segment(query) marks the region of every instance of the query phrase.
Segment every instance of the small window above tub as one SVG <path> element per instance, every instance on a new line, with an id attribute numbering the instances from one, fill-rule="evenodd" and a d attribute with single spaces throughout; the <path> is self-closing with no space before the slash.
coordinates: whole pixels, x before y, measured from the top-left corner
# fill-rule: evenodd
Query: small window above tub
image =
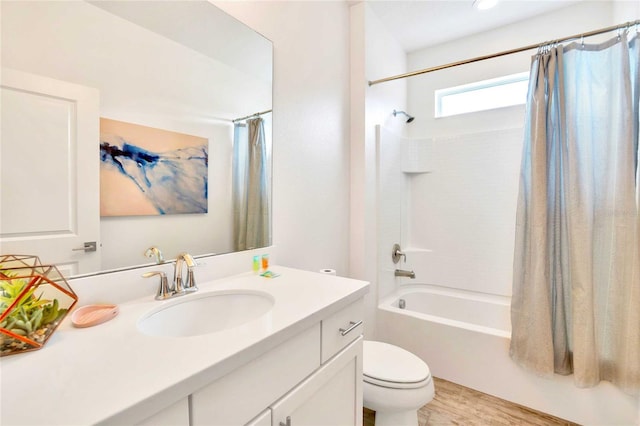
<path id="1" fill-rule="evenodd" d="M 435 91 L 435 114 L 436 118 L 487 110 L 517 105 L 525 104 L 528 87 L 529 72 L 524 72 L 506 76 L 438 90 Z"/>

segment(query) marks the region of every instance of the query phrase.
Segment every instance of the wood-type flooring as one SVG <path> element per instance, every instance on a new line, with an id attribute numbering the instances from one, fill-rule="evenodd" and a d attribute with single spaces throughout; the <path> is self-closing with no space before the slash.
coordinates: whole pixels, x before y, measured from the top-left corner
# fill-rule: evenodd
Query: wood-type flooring
<path id="1" fill-rule="evenodd" d="M 577 424 L 516 404 L 501 399 L 442 379 L 434 378 L 435 390 L 435 397 L 430 403 L 422 407 L 418 413 L 419 426 L 446 426 L 450 425 L 489 426 L 504 426 L 523 425 L 546 426 L 556 425 L 571 426 L 577 426 Z M 375 426 L 375 412 L 364 408 L 364 426 Z"/>

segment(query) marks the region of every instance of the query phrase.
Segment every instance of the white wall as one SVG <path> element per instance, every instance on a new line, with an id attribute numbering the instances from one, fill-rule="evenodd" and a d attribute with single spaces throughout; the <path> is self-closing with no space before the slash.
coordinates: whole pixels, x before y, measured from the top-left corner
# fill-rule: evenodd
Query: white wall
<path id="1" fill-rule="evenodd" d="M 369 191 L 374 190 L 373 198 L 375 202 L 371 210 L 367 209 L 367 217 L 375 221 L 375 228 L 371 231 L 367 231 L 367 247 L 377 247 L 374 253 L 377 276 L 372 277 L 377 292 L 376 307 L 378 301 L 392 290 L 396 281 L 394 274 L 395 268 L 411 269 L 405 262 L 395 266 L 391 259 L 393 244 L 401 244 L 405 197 L 405 176 L 399 171 L 401 135 L 406 134 L 410 124 L 406 124 L 406 117 L 401 115 L 393 116 L 393 110 L 407 111 L 407 80 L 399 80 L 383 85 L 367 86 L 365 101 L 366 111 L 365 138 L 367 149 L 365 158 L 368 166 L 375 164 L 375 168 L 368 167 L 367 187 Z M 383 76 L 400 74 L 407 71 L 407 62 L 406 55 L 402 47 L 385 28 L 383 23 L 367 5 L 365 18 L 366 26 L 365 36 L 366 54 L 365 60 L 366 68 L 365 76 L 367 80 L 374 80 Z"/>
<path id="2" fill-rule="evenodd" d="M 376 125 L 382 125 L 397 133 L 403 133 L 405 119 L 391 116 L 394 109 L 404 110 L 406 103 L 406 83 L 402 80 L 385 86 L 369 87 L 366 82 L 382 75 L 402 73 L 406 70 L 406 56 L 400 45 L 388 32 L 365 2 L 351 6 L 351 151 L 350 276 L 368 281 L 372 284 L 370 294 L 365 298 L 366 314 L 366 338 L 375 339 L 375 315 L 378 299 L 380 258 L 390 258 L 391 248 L 394 242 L 399 242 L 401 221 L 389 217 L 384 222 L 385 229 L 380 229 L 379 208 L 382 203 L 396 204 L 390 201 L 378 198 L 378 172 L 380 158 L 376 138 Z M 381 273 L 389 280 L 389 266 Z M 401 210 L 388 210 L 392 214 L 399 214 Z"/>
<path id="3" fill-rule="evenodd" d="M 279 264 L 309 270 L 318 270 L 325 267 L 337 269 L 338 275 L 349 276 L 349 18 L 347 4 L 343 2 L 299 2 L 275 1 L 219 2 L 215 1 L 216 5 L 271 40 L 274 46 L 273 128 L 274 188 L 273 217 L 274 243 L 277 247 Z"/>
<path id="4" fill-rule="evenodd" d="M 339 274 L 370 281 L 372 285 L 367 301 L 367 336 L 373 336 L 377 273 L 376 156 L 375 124 L 384 124 L 398 132 L 404 129 L 404 119 L 391 117 L 392 109 L 406 109 L 405 82 L 397 82 L 385 87 L 367 88 L 365 81 L 383 75 L 404 72 L 406 57 L 400 46 L 388 33 L 364 3 L 352 5 L 350 15 L 345 2 L 214 2 L 274 42 L 274 243 L 278 248 L 279 263 L 314 271 L 323 267 L 335 267 Z M 351 34 L 350 44 L 345 43 Z"/>
<path id="5" fill-rule="evenodd" d="M 413 270 L 411 259 L 401 258 L 397 265 L 393 263 L 392 254 L 394 244 L 400 244 L 402 251 L 406 253 L 407 248 L 402 238 L 404 223 L 403 219 L 407 213 L 407 205 L 406 207 L 408 175 L 402 172 L 403 146 L 408 142 L 398 134 L 384 126 L 376 126 L 376 145 L 377 161 L 376 178 L 377 246 L 377 278 L 376 282 L 377 298 L 375 305 L 395 291 L 398 283 L 407 278 L 395 278 L 394 269 Z"/>
<path id="6" fill-rule="evenodd" d="M 627 0 L 623 1 L 619 1 L 615 2 L 612 6 L 613 10 L 613 18 L 614 24 L 618 24 L 631 21 L 640 20 L 640 2 L 636 0 Z"/>
<path id="7" fill-rule="evenodd" d="M 512 130 L 501 130 L 448 138 L 436 138 L 433 144 L 432 154 L 433 168 L 430 173 L 410 177 L 408 196 L 411 206 L 406 216 L 409 228 L 406 242 L 410 251 L 406 257 L 416 272 L 415 283 L 427 284 L 503 296 L 511 296 L 512 267 L 519 170 L 523 132 L 521 128 Z"/>

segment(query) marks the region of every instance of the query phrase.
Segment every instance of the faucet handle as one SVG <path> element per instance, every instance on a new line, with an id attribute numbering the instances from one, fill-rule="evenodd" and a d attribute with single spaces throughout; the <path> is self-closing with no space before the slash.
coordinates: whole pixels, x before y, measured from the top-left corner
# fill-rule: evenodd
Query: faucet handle
<path id="1" fill-rule="evenodd" d="M 406 255 L 405 253 L 401 251 L 401 249 L 400 245 L 396 243 L 396 244 L 393 245 L 392 252 L 392 260 L 394 264 L 397 264 L 400 260 L 401 256 L 403 258 L 406 263 Z"/>
<path id="2" fill-rule="evenodd" d="M 167 278 L 165 273 L 161 271 L 151 271 L 146 273 L 142 274 L 142 277 L 147 278 L 157 275 L 161 276 L 160 277 L 160 284 L 157 293 L 155 297 L 156 300 L 163 300 L 168 298 L 173 295 L 173 290 L 169 286 Z"/>

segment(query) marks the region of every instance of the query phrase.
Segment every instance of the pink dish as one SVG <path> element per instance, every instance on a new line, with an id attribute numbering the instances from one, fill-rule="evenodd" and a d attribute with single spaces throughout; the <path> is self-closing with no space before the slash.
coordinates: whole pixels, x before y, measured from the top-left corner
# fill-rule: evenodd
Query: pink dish
<path id="1" fill-rule="evenodd" d="M 118 305 L 103 304 L 105 305 L 89 305 L 78 308 L 73 313 L 71 317 L 72 322 L 75 327 L 82 328 L 94 326 L 105 322 L 113 318 L 118 314 L 119 310 Z"/>

